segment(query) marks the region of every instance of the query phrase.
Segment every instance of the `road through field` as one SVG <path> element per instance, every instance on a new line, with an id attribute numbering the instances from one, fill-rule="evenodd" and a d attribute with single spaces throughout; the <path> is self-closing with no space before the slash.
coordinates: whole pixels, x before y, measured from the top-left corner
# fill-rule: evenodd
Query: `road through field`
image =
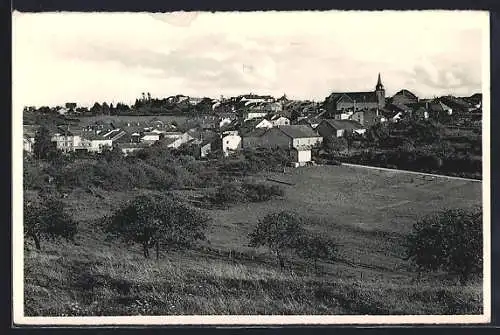
<path id="1" fill-rule="evenodd" d="M 384 171 L 393 172 L 412 174 L 418 175 L 425 176 L 440 178 L 446 178 L 455 180 L 459 180 L 477 182 L 482 182 L 482 180 L 480 179 L 476 179 L 457 177 L 444 175 L 432 174 L 420 172 L 406 170 L 394 169 L 379 167 L 362 165 L 347 163 L 342 163 L 343 166 L 347 166 L 351 167 L 360 168 L 372 169 Z"/>

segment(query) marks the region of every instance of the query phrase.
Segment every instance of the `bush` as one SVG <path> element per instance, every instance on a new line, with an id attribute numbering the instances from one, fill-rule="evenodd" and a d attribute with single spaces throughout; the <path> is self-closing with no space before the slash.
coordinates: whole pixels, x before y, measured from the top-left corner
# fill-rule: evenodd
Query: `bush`
<path id="1" fill-rule="evenodd" d="M 35 162 L 25 161 L 23 165 L 23 185 L 24 189 L 41 190 L 48 186 L 49 175 Z"/>
<path id="2" fill-rule="evenodd" d="M 482 270 L 482 214 L 481 210 L 448 209 L 436 215 L 426 217 L 416 223 L 407 238 L 406 245 L 408 259 L 420 270 L 436 271 L 443 270 L 458 276 L 462 283 L 466 283 L 472 274 L 480 274 Z"/>
<path id="3" fill-rule="evenodd" d="M 269 186 L 263 183 L 244 183 L 242 186 L 244 192 L 247 199 L 252 202 L 260 202 L 267 201 L 276 196 L 284 196 L 284 191 L 281 187 L 277 185 L 273 185 Z"/>
<path id="4" fill-rule="evenodd" d="M 246 201 L 246 198 L 239 183 L 225 183 L 217 188 L 212 198 L 213 202 L 220 205 L 224 204 L 233 203 L 237 203 Z"/>
<path id="5" fill-rule="evenodd" d="M 248 182 L 244 183 L 231 182 L 229 183 L 225 183 L 216 189 L 215 193 L 211 197 L 213 202 L 220 205 L 225 204 L 233 204 L 245 202 L 260 202 L 267 201 L 276 196 L 284 196 L 284 191 L 279 185 L 272 185 L 270 186 L 263 183 L 252 183 Z"/>

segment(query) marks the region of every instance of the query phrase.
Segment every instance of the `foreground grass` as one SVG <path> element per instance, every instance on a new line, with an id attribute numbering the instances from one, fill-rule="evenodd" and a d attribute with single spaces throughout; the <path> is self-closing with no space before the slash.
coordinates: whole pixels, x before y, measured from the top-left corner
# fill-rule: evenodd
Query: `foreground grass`
<path id="1" fill-rule="evenodd" d="M 105 241 L 104 237 L 94 224 L 102 216 L 108 214 L 122 202 L 144 191 L 103 193 L 103 200 L 82 191 L 75 190 L 65 201 L 74 217 L 81 223 L 76 244 L 64 242 L 48 242 L 42 245 L 44 251 L 36 251 L 27 240 L 25 255 L 25 312 L 26 316 L 112 315 L 303 314 L 482 314 L 482 285 L 476 281 L 464 287 L 442 275 L 426 275 L 419 279 L 402 258 L 402 239 L 417 218 L 449 206 L 462 207 L 480 203 L 480 184 L 441 180 L 427 181 L 410 176 L 340 167 L 319 167 L 308 169 L 296 169 L 286 174 L 272 176 L 292 182 L 294 186 L 286 187 L 284 198 L 261 203 L 242 204 L 223 210 L 207 210 L 214 220 L 207 234 L 211 245 L 204 245 L 219 252 L 209 252 L 205 249 L 163 254 L 160 260 L 144 260 L 139 249 Z M 329 235 L 339 243 L 339 257 L 333 263 L 322 263 L 318 274 L 302 260 L 289 256 L 289 268 L 281 272 L 276 266 L 276 260 L 264 251 L 247 248 L 247 235 L 264 214 L 284 209 L 295 210 L 315 218 L 309 229 Z M 240 255 L 229 259 L 229 252 Z"/>
<path id="2" fill-rule="evenodd" d="M 278 271 L 274 267 L 260 264 L 243 263 L 178 254 L 158 260 L 144 260 L 138 253 L 129 255 L 117 250 L 95 252 L 89 257 L 79 257 L 74 253 L 77 248 L 68 246 L 61 248 L 54 245 L 44 252 L 31 251 L 26 253 L 25 313 L 30 316 L 129 315 L 193 315 L 216 314 L 272 314 L 276 315 L 311 314 L 481 314 L 481 291 L 477 285 L 462 286 L 435 285 L 436 283 L 418 282 L 403 284 L 341 279 L 336 276 L 313 275 L 305 271 Z"/>

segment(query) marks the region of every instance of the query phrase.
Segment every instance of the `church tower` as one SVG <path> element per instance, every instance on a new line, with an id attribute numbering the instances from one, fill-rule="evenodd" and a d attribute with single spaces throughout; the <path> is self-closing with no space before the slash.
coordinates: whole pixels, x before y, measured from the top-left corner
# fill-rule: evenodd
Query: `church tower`
<path id="1" fill-rule="evenodd" d="M 380 72 L 378 75 L 378 79 L 375 90 L 376 98 L 377 96 L 378 107 L 381 108 L 385 107 L 385 90 L 381 80 Z"/>

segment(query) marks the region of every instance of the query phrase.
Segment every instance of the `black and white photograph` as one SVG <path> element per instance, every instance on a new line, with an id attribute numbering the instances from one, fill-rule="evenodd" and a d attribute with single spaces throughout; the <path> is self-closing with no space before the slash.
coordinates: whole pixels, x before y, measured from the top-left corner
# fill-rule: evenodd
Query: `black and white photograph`
<path id="1" fill-rule="evenodd" d="M 487 11 L 330 11 L 168 12 L 12 12 L 13 172 L 13 320 L 15 324 L 52 325 L 141 325 L 210 324 L 219 325 L 328 324 L 477 324 L 491 321 L 490 240 L 490 84 L 489 15 Z"/>

